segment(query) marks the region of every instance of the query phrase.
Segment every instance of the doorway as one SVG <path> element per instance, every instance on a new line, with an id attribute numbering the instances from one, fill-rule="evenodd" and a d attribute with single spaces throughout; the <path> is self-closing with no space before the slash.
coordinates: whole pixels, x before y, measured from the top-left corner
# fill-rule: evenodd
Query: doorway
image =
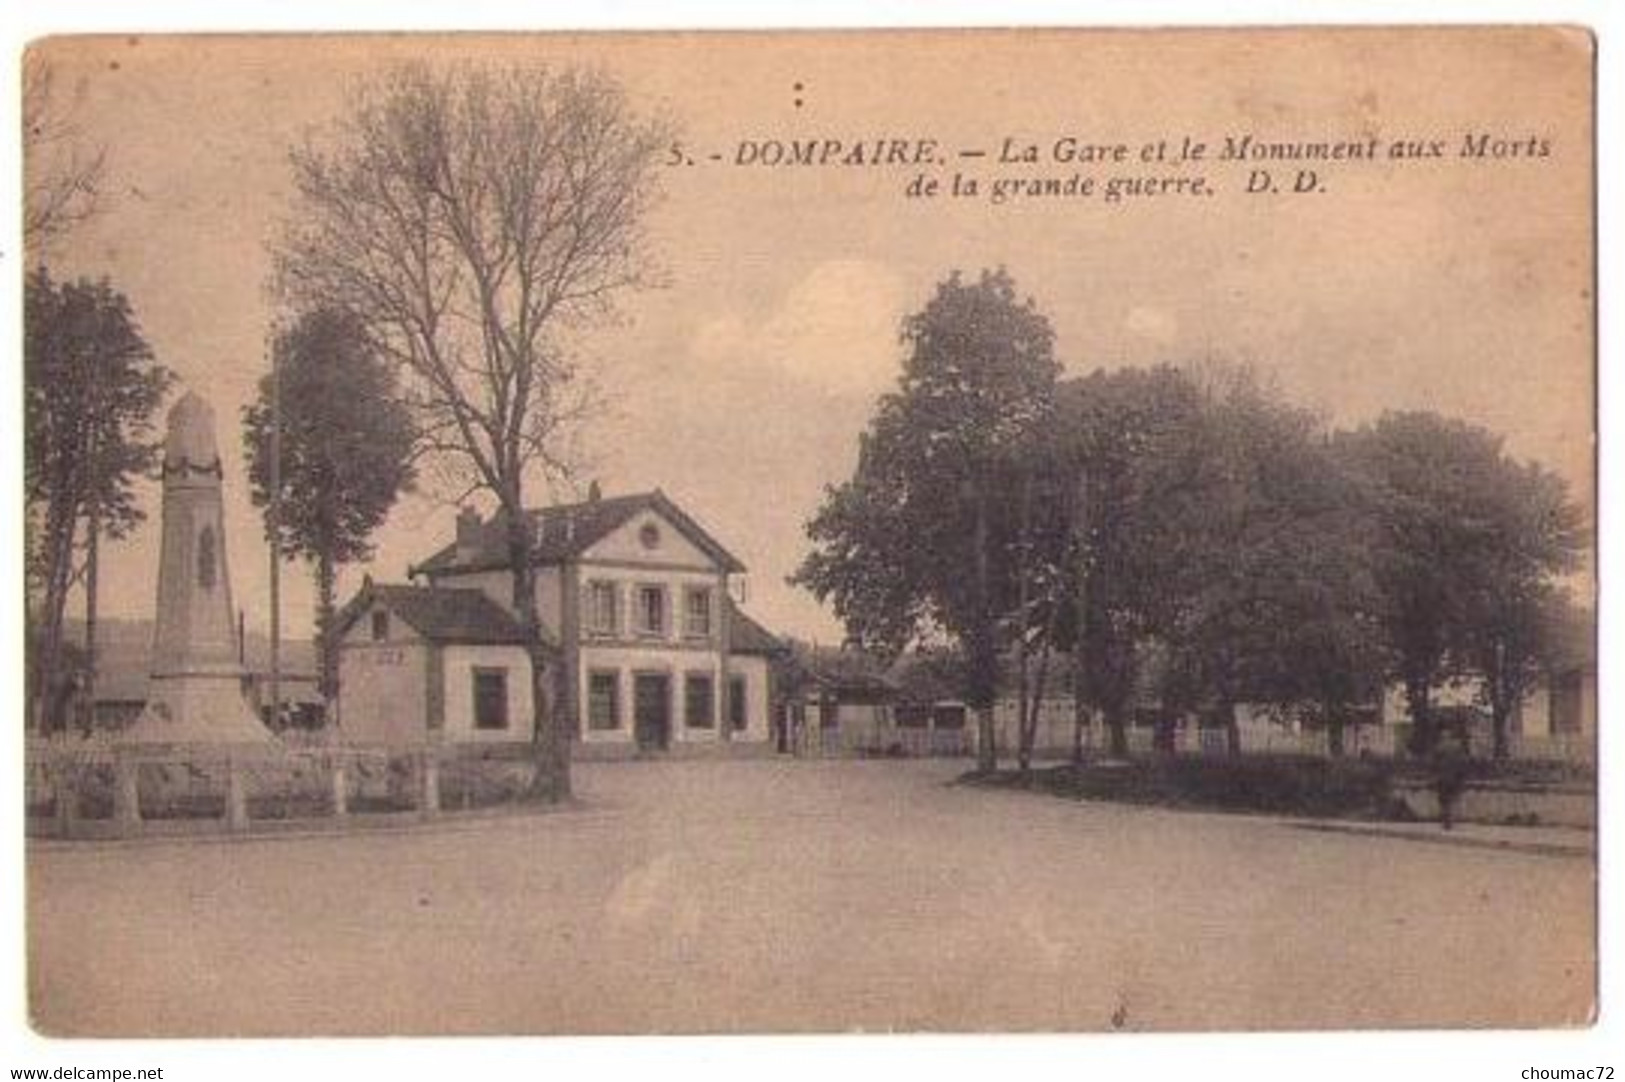
<path id="1" fill-rule="evenodd" d="M 634 736 L 639 751 L 665 750 L 669 747 L 671 726 L 670 677 L 665 674 L 643 673 L 634 675 Z"/>

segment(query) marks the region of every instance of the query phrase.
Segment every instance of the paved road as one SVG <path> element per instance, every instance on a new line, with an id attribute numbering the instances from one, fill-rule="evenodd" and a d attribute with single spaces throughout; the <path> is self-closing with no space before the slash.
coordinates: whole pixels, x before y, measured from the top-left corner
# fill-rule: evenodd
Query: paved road
<path id="1" fill-rule="evenodd" d="M 458 822 L 421 830 L 317 837 L 34 845 L 29 857 L 31 994 L 37 1026 L 56 1034 L 490 1033 L 955 1029 L 1067 1030 L 1551 1024 L 1587 1018 L 1593 991 L 1594 868 L 1589 860 L 1310 830 L 1267 819 L 1168 812 L 947 787 L 955 764 L 742 762 L 601 763 L 579 767 L 580 811 Z"/>

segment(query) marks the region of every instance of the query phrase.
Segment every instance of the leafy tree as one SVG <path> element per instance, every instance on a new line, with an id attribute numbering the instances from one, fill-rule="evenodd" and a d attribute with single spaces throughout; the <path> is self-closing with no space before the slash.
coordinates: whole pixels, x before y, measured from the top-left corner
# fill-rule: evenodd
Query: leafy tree
<path id="1" fill-rule="evenodd" d="M 1524 659 L 1537 650 L 1539 597 L 1553 576 L 1574 568 L 1582 543 L 1581 518 L 1559 479 L 1538 467 L 1516 463 L 1503 450 L 1501 438 L 1485 429 L 1425 412 L 1389 412 L 1373 424 L 1344 436 L 1344 449 L 1372 492 L 1375 527 L 1373 559 L 1384 635 L 1404 684 L 1413 728 L 1411 751 L 1425 755 L 1435 748 L 1438 733 L 1431 700 L 1432 689 L 1450 669 L 1475 670 L 1488 677 L 1502 745 L 1507 717 L 1528 671 Z"/>
<path id="2" fill-rule="evenodd" d="M 156 469 L 159 451 L 152 418 L 173 378 L 159 363 L 141 334 L 127 299 L 104 280 L 57 283 L 42 266 L 28 276 L 25 288 L 25 409 L 26 571 L 30 629 L 33 643 L 29 668 L 31 716 L 37 729 L 58 728 L 66 720 L 46 704 L 62 703 L 60 665 L 64 611 L 71 588 L 83 574 L 94 578 L 94 551 L 99 536 L 126 537 L 145 517 L 133 494 L 135 481 Z"/>
<path id="3" fill-rule="evenodd" d="M 1327 729 L 1330 754 L 1343 754 L 1345 730 L 1355 710 L 1380 700 L 1383 675 L 1390 661 L 1379 618 L 1381 601 L 1372 572 L 1365 520 L 1356 505 L 1332 504 L 1287 523 L 1265 546 L 1259 563 L 1264 575 L 1250 621 L 1260 654 L 1252 669 L 1249 689 L 1253 700 L 1286 709 Z"/>
<path id="4" fill-rule="evenodd" d="M 409 63 L 364 87 L 325 139 L 292 152 L 296 201 L 277 246 L 279 288 L 299 308 L 331 304 L 354 314 L 381 355 L 400 366 L 422 444 L 446 482 L 493 497 L 505 522 L 515 613 L 526 634 L 536 712 L 534 796 L 559 800 L 570 793 L 569 737 L 550 703 L 550 664 L 539 616 L 526 495 L 537 480 L 570 470 L 570 437 L 590 409 L 589 383 L 568 351 L 566 334 L 611 316 L 625 292 L 652 284 L 641 223 L 654 195 L 659 149 L 667 143 L 662 125 L 637 118 L 617 83 L 602 74 L 530 67 L 434 69 Z M 561 681 L 560 694 L 575 694 L 570 681 Z"/>
<path id="5" fill-rule="evenodd" d="M 317 584 L 320 685 L 330 717 L 337 690 L 337 643 L 334 636 L 336 574 L 342 565 L 370 558 L 372 534 L 383 522 L 397 498 L 415 480 L 411 460 L 415 435 L 411 411 L 400 398 L 393 372 L 369 342 L 358 319 L 343 310 L 324 308 L 308 313 L 277 336 L 273 346 L 278 373 L 261 377 L 257 399 L 244 409 L 244 438 L 253 503 L 267 512 L 267 530 L 274 528 L 270 513 L 274 401 L 281 396 L 280 471 L 281 497 L 274 525 L 283 551 L 309 561 Z"/>
<path id="6" fill-rule="evenodd" d="M 1484 494 L 1493 516 L 1488 526 L 1492 541 L 1472 557 L 1473 580 L 1465 605 L 1467 618 L 1460 654 L 1469 666 L 1481 675 L 1480 700 L 1492 715 L 1492 756 L 1503 760 L 1509 753 L 1509 733 L 1512 714 L 1551 663 L 1567 636 L 1565 623 L 1574 621 L 1574 609 L 1554 576 L 1575 569 L 1584 540 L 1581 510 L 1569 500 L 1563 480 L 1537 464 L 1513 462 L 1503 456 L 1495 485 Z"/>
<path id="7" fill-rule="evenodd" d="M 1127 727 L 1138 684 L 1139 656 L 1166 605 L 1164 586 L 1177 561 L 1164 544 L 1167 533 L 1159 521 L 1160 508 L 1191 460 L 1191 429 L 1201 405 L 1200 389 L 1187 374 L 1168 365 L 1150 369 L 1103 370 L 1061 384 L 1057 392 L 1055 458 L 1064 471 L 1071 505 L 1073 620 L 1071 635 L 1078 751 L 1090 707 L 1101 710 L 1115 756 L 1127 754 Z"/>
<path id="8" fill-rule="evenodd" d="M 1154 570 L 1159 586 L 1150 618 L 1155 634 L 1168 649 L 1165 710 L 1205 710 L 1225 726 L 1233 754 L 1241 750 L 1236 708 L 1239 702 L 1265 703 L 1308 713 L 1329 728 L 1334 749 L 1339 749 L 1348 711 L 1372 695 L 1380 662 L 1363 507 L 1320 433 L 1314 417 L 1275 398 L 1244 369 L 1214 372 L 1203 390 L 1200 409 L 1190 416 L 1180 455 L 1166 456 L 1144 549 L 1162 556 Z"/>
<path id="9" fill-rule="evenodd" d="M 1019 594 L 1017 562 L 1009 558 L 1018 543 L 1022 444 L 1048 419 L 1057 372 L 1050 324 L 1030 300 L 1019 300 L 1011 275 L 999 269 L 968 283 L 956 273 L 940 284 L 927 306 L 904 321 L 903 339 L 908 351 L 897 389 L 883 397 L 862 442 L 855 476 L 827 492 L 825 502 L 806 528 L 815 546 L 792 579 L 833 604 L 853 640 L 888 653 L 946 636 L 963 648 L 965 699 L 978 716 L 980 769 L 995 767 L 993 705 L 997 690 L 999 656 Z"/>

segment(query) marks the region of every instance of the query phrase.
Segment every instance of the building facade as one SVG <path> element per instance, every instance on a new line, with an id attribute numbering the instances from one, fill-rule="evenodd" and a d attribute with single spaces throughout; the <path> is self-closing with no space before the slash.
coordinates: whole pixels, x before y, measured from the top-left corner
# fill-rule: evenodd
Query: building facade
<path id="1" fill-rule="evenodd" d="M 583 746 L 658 752 L 679 746 L 739 742 L 765 746 L 769 742 L 772 692 L 769 661 L 780 649 L 777 640 L 741 610 L 730 592 L 744 566 L 659 490 L 528 512 L 537 605 L 550 658 L 553 707 Z M 446 740 L 528 739 L 532 724 L 528 659 L 514 614 L 505 522 L 463 511 L 455 540 L 411 570 L 417 586 L 364 587 L 342 620 L 340 723 L 353 738 L 400 741 L 438 730 Z"/>

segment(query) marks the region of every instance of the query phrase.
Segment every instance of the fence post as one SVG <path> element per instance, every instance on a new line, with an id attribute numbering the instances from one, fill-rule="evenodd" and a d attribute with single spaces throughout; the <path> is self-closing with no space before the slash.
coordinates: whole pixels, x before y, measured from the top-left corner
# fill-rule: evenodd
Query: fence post
<path id="1" fill-rule="evenodd" d="M 336 755 L 330 755 L 329 760 L 332 808 L 334 817 L 344 817 L 348 815 L 347 773 L 343 757 Z"/>
<path id="2" fill-rule="evenodd" d="M 229 830 L 241 830 L 246 828 L 248 824 L 247 795 L 245 782 L 238 759 L 234 757 L 228 757 L 227 761 L 226 824 Z"/>
<path id="3" fill-rule="evenodd" d="M 426 748 L 420 753 L 421 776 L 420 813 L 427 818 L 437 815 L 440 810 L 439 787 L 439 762 L 432 749 Z"/>
<path id="4" fill-rule="evenodd" d="M 78 815 L 78 797 L 76 772 L 72 763 L 65 759 L 59 759 L 54 765 L 53 776 L 55 811 L 60 838 L 70 838 L 74 835 Z"/>
<path id="5" fill-rule="evenodd" d="M 115 755 L 114 816 L 118 831 L 122 835 L 131 835 L 139 832 L 141 821 L 139 802 L 139 764 L 127 753 L 119 753 Z"/>

